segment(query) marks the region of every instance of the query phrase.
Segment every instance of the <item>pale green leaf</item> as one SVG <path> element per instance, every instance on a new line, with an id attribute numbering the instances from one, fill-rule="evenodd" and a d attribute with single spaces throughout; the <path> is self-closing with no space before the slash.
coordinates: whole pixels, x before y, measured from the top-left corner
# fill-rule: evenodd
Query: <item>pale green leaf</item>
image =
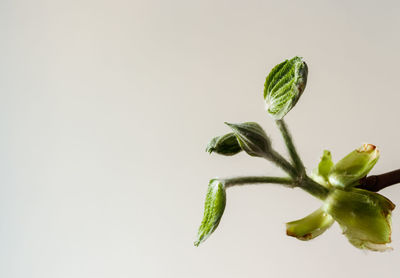
<path id="1" fill-rule="evenodd" d="M 374 145 L 368 144 L 364 144 L 363 146 L 355 150 L 349 154 L 337 163 L 334 166 L 329 174 L 329 181 L 331 185 L 344 188 L 347 187 L 351 187 L 357 185 L 358 181 L 367 175 L 379 159 L 379 152 Z"/>
<path id="2" fill-rule="evenodd" d="M 300 240 L 310 240 L 320 235 L 330 227 L 334 223 L 334 219 L 321 208 L 320 208 L 309 215 L 301 219 L 294 221 L 286 223 L 286 231 L 287 235 L 295 237 Z"/>
<path id="3" fill-rule="evenodd" d="M 329 187 L 328 176 L 334 164 L 332 160 L 331 154 L 329 150 L 324 150 L 319 164 L 317 168 L 313 170 L 311 174 L 311 178 L 315 181 L 327 187 Z"/>
<path id="4" fill-rule="evenodd" d="M 340 225 L 345 235 L 352 244 L 358 248 L 363 249 L 367 249 L 377 251 L 383 251 L 390 248 L 386 245 L 391 242 L 391 213 L 395 206 L 391 201 L 380 194 L 357 188 L 351 188 L 347 190 L 337 189 L 333 190 L 325 202 L 324 210 L 334 218 Z"/>

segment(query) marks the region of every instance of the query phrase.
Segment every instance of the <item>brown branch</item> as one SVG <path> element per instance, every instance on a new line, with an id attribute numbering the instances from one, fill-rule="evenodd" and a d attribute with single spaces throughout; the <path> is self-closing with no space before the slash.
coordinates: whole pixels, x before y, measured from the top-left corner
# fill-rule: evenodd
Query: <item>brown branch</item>
<path id="1" fill-rule="evenodd" d="M 400 169 L 379 175 L 374 175 L 366 177 L 360 180 L 361 184 L 357 186 L 358 188 L 365 189 L 370 191 L 377 192 L 381 190 L 382 189 L 395 184 L 400 183 Z"/>

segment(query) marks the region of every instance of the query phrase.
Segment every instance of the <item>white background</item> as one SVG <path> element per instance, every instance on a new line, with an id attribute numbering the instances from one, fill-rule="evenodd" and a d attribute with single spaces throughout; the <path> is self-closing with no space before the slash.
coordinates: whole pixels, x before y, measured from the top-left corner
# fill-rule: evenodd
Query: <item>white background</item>
<path id="1" fill-rule="evenodd" d="M 242 154 L 234 157 L 209 156 L 204 149 L 211 137 L 229 132 L 223 122 L 257 121 L 264 127 L 278 150 L 284 151 L 280 136 L 272 120 L 265 112 L 262 95 L 265 76 L 274 65 L 296 55 L 304 57 L 309 67 L 308 85 L 298 104 L 286 117 L 301 155 L 309 170 L 316 166 L 323 149 L 331 150 L 335 161 L 364 143 L 377 144 L 382 157 L 372 173 L 376 174 L 400 168 L 399 94 L 400 22 L 398 1 L 145 1 L 45 1 L 1 0 L 0 9 L 0 277 L 13 278 L 190 277 L 396 277 L 400 269 L 400 210 L 395 210 L 393 216 L 393 253 L 374 253 L 360 251 L 349 244 L 337 224 L 320 237 L 310 242 L 302 242 L 286 236 L 284 223 L 304 216 L 320 206 L 320 202 L 300 190 L 293 190 L 273 185 L 232 188 L 228 193 L 225 214 L 216 232 L 198 248 L 192 246 L 202 217 L 203 203 L 209 178 L 236 175 L 279 175 L 280 171 L 268 162 Z M 400 185 L 381 191 L 395 203 L 400 204 Z"/>

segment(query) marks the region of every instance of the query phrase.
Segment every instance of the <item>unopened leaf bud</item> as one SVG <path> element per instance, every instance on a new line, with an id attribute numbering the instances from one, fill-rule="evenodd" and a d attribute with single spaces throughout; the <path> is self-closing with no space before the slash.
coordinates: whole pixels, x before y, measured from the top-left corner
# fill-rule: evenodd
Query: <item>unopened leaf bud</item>
<path id="1" fill-rule="evenodd" d="M 242 151 L 242 150 L 236 137 L 234 133 L 229 133 L 227 134 L 222 136 L 214 137 L 209 143 L 206 149 L 206 151 L 210 153 L 214 152 L 223 155 L 227 156 L 231 156 L 236 154 Z"/>
<path id="2" fill-rule="evenodd" d="M 271 142 L 270 140 L 260 125 L 254 122 L 247 122 L 239 124 L 226 123 L 233 131 L 241 148 L 249 154 L 249 155 L 259 157 L 265 157 L 269 155 L 271 151 Z"/>
<path id="3" fill-rule="evenodd" d="M 329 174 L 334 164 L 332 161 L 331 152 L 327 150 L 324 150 L 319 164 L 317 168 L 313 170 L 311 174 L 311 178 L 316 182 L 329 188 L 330 186 L 328 179 Z"/>

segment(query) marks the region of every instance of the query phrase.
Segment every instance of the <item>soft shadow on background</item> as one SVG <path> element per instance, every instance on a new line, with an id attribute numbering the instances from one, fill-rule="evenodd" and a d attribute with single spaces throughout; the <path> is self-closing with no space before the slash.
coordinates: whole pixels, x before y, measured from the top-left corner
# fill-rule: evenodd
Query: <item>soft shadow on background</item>
<path id="1" fill-rule="evenodd" d="M 286 118 L 308 170 L 315 167 L 324 148 L 331 150 L 335 161 L 363 143 L 375 143 L 381 151 L 381 157 L 372 174 L 400 168 L 399 94 L 398 83 L 400 71 L 399 6 L 397 1 L 124 1 L 33 1 L 3 0 L 0 4 L 1 59 L 0 68 L 0 276 L 5 278 L 46 277 L 175 277 L 394 277 L 400 269 L 400 208 L 393 212 L 393 253 L 367 253 L 356 249 L 349 244 L 336 224 L 322 236 L 310 242 L 302 242 L 286 236 L 284 222 L 302 217 L 320 206 L 320 202 L 303 192 L 272 185 L 229 189 L 225 214 L 217 231 L 197 249 L 192 245 L 201 219 L 208 179 L 217 176 L 256 174 L 278 175 L 280 171 L 267 162 L 241 154 L 230 158 L 205 154 L 205 146 L 212 137 L 229 131 L 223 122 L 257 121 L 264 127 L 278 149 L 284 151 L 280 136 L 264 108 L 262 93 L 265 76 L 274 65 L 296 55 L 303 56 L 309 66 L 309 80 L 304 95 Z M 400 204 L 400 184 L 382 191 L 395 203 Z"/>

